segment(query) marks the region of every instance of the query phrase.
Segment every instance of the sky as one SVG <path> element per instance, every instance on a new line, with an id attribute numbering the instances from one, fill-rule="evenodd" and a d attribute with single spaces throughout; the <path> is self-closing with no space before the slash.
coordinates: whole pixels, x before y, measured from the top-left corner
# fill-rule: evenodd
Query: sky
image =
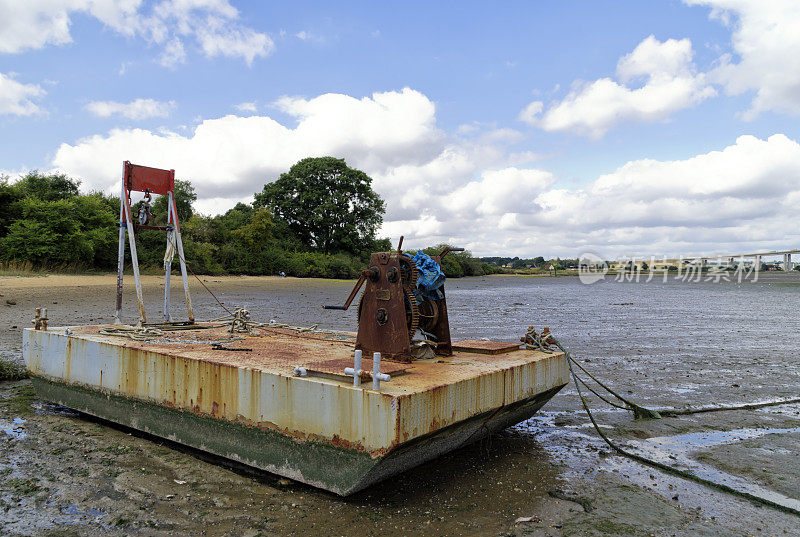
<path id="1" fill-rule="evenodd" d="M 800 247 L 796 206 L 800 200 L 800 3 L 793 0 L 603 0 L 559 2 L 273 2 L 233 0 L 0 0 L 0 173 L 13 180 L 30 170 L 63 172 L 80 181 L 82 190 L 118 193 L 123 160 L 172 170 L 196 187 L 198 212 L 213 215 L 246 201 L 302 158 L 330 155 L 368 173 L 387 208 L 380 234 L 413 248 L 448 242 L 478 255 L 575 257 L 590 252 L 603 258 L 730 254 Z"/>

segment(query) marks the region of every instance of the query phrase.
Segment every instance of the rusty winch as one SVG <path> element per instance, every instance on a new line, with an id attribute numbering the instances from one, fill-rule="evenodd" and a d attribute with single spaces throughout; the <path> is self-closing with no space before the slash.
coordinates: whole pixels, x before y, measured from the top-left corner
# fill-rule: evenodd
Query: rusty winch
<path id="1" fill-rule="evenodd" d="M 347 310 L 362 286 L 367 283 L 358 303 L 358 331 L 355 349 L 360 349 L 367 355 L 378 352 L 387 359 L 409 362 L 426 352 L 447 356 L 452 355 L 452 350 L 444 287 L 444 276 L 441 270 L 441 259 L 451 251 L 463 251 L 463 248 L 446 248 L 437 256 L 428 256 L 421 252 L 414 256 L 402 252 L 402 236 L 396 251 L 371 253 L 369 268 L 363 270 L 357 282 L 343 306 L 322 306 L 327 309 Z"/>

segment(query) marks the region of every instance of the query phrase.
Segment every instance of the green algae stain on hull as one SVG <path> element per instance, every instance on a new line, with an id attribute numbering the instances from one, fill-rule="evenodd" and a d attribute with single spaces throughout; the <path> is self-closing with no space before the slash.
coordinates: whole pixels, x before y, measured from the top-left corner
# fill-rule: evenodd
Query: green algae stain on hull
<path id="1" fill-rule="evenodd" d="M 34 376 L 32 381 L 39 397 L 85 413 L 229 459 L 341 494 L 347 494 L 349 489 L 378 462 L 367 454 L 314 442 L 298 440 L 274 431 L 248 427 L 227 421 L 199 415 L 155 404 L 52 381 Z"/>
<path id="2" fill-rule="evenodd" d="M 323 442 L 298 439 L 273 430 L 246 426 L 226 420 L 196 414 L 152 403 L 111 394 L 35 376 L 31 379 L 39 397 L 85 413 L 191 447 L 342 495 L 349 495 L 394 475 L 423 463 L 530 417 L 564 386 L 559 386 L 530 398 L 445 428 L 396 447 L 383 455 L 374 457 L 367 453 Z"/>

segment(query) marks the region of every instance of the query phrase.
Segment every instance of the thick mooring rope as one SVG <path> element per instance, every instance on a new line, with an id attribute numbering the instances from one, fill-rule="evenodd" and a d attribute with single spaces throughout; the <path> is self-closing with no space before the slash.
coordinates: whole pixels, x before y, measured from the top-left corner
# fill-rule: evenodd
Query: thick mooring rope
<path id="1" fill-rule="evenodd" d="M 691 472 L 679 469 L 624 449 L 613 442 L 600 428 L 581 391 L 579 382 L 588 388 L 585 382 L 576 375 L 573 364 L 577 365 L 601 386 L 628 405 L 632 404 L 615 393 L 601 383 L 572 358 L 571 356 L 555 337 L 549 335 L 547 341 L 560 349 L 566 357 L 572 378 L 584 410 L 587 414 L 595 430 L 605 443 L 619 454 L 646 465 L 657 468 L 673 475 L 737 496 L 744 498 L 754 503 L 768 506 L 786 513 L 800 516 L 800 510 L 787 506 L 748 492 L 736 489 L 727 485 L 703 478 Z M 657 418 L 663 415 L 673 415 L 728 410 L 734 410 L 755 408 L 800 402 L 800 398 L 780 402 L 762 403 L 732 407 L 720 407 L 690 411 L 676 411 L 658 412 L 635 405 L 653 415 Z M 636 416 L 635 408 L 626 408 L 633 411 Z M 594 390 L 590 390 L 598 396 Z"/>
<path id="2" fill-rule="evenodd" d="M 622 408 L 633 412 L 636 419 L 645 418 L 660 418 L 659 413 L 650 409 L 641 406 L 626 399 L 607 386 L 588 371 L 580 364 L 576 362 L 564 351 L 570 361 L 576 365 L 602 388 L 622 402 L 625 406 L 620 406 L 609 401 L 596 392 L 583 381 L 581 381 L 590 391 L 609 404 L 618 408 Z M 555 345 L 562 349 L 560 344 L 553 335 L 549 332 L 549 328 L 545 327 L 540 335 L 533 326 L 529 326 L 528 330 L 521 340 L 525 345 L 527 349 L 541 350 L 545 352 L 554 352 L 548 347 Z"/>

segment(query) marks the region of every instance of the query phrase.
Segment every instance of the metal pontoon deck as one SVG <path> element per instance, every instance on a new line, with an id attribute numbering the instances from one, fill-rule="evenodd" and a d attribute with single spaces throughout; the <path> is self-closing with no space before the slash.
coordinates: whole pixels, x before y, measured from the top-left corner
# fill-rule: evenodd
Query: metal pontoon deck
<path id="1" fill-rule="evenodd" d="M 380 371 L 392 378 L 375 390 L 370 382 L 354 387 L 353 377 L 345 375 L 344 368 L 353 366 L 354 334 L 343 332 L 304 332 L 283 328 L 260 328 L 249 334 L 232 334 L 220 326 L 168 332 L 143 342 L 100 332 L 114 325 L 24 330 L 23 355 L 40 398 L 343 495 L 347 495 L 530 417 L 569 381 L 565 355 L 520 349 L 517 344 L 496 344 L 485 342 L 453 342 L 454 355 L 404 363 L 383 361 Z M 371 360 L 364 358 L 363 370 L 371 370 Z"/>

